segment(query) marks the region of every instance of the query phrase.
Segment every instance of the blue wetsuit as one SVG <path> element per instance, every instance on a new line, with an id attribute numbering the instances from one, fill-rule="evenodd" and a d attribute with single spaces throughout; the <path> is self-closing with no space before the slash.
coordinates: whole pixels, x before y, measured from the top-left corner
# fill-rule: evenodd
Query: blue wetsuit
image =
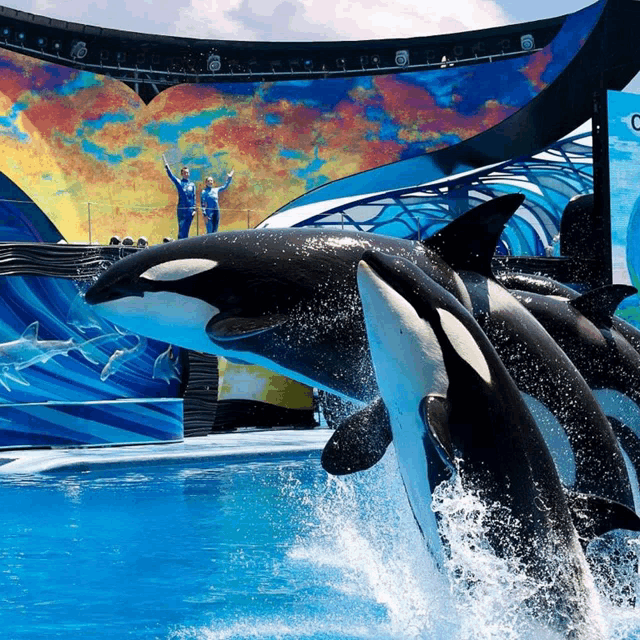
<path id="1" fill-rule="evenodd" d="M 169 177 L 172 181 L 177 189 L 178 195 L 177 215 L 178 221 L 178 239 L 188 238 L 190 226 L 196 210 L 196 187 L 194 182 L 184 179 L 178 181 L 167 165 L 166 170 Z"/>
<path id="2" fill-rule="evenodd" d="M 220 215 L 218 200 L 218 194 L 222 191 L 228 188 L 232 180 L 232 176 L 227 176 L 226 182 L 221 187 L 205 187 L 201 193 L 201 207 L 206 221 L 207 233 L 212 233 L 218 230 Z"/>

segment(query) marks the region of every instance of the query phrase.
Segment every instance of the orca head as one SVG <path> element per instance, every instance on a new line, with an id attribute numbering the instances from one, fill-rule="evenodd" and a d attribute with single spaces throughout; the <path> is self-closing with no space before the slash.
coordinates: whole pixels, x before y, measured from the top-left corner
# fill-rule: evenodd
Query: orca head
<path id="1" fill-rule="evenodd" d="M 211 338 L 211 327 L 235 317 L 248 318 L 253 322 L 252 329 L 247 332 L 245 323 L 243 336 L 270 327 L 268 322 L 255 320 L 260 312 L 258 290 L 255 273 L 260 268 L 255 256 L 247 256 L 247 247 L 254 243 L 246 240 L 242 232 L 201 236 L 172 242 L 145 249 L 116 262 L 86 291 L 85 299 L 99 315 L 130 331 L 165 342 L 191 349 L 223 355 L 220 348 L 215 348 Z"/>
<path id="2" fill-rule="evenodd" d="M 430 392 L 444 396 L 447 394 L 448 382 L 443 353 L 429 318 L 421 317 L 412 303 L 410 285 L 403 272 L 398 260 L 384 255 L 367 252 L 358 265 L 357 279 L 364 315 L 370 350 L 381 395 L 391 415 L 418 414 L 422 399 Z"/>
<path id="3" fill-rule="evenodd" d="M 451 468 L 454 461 L 450 417 L 449 397 L 458 397 L 470 385 L 482 394 L 490 394 L 494 383 L 490 355 L 486 351 L 486 338 L 469 313 L 451 295 L 414 265 L 402 258 L 367 252 L 358 266 L 358 283 L 371 355 L 381 396 L 389 411 L 393 430 L 394 415 L 403 423 L 409 415 L 419 416 L 425 431 L 417 436 L 429 435 L 443 462 Z"/>

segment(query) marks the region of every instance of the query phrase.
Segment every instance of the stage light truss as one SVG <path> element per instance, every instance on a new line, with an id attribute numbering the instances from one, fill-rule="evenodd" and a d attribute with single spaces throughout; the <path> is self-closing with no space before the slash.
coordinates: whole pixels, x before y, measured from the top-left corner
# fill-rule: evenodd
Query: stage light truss
<path id="1" fill-rule="evenodd" d="M 60 39 L 53 39 L 40 33 L 30 34 L 24 30 L 15 30 L 7 26 L 0 26 L 0 47 L 16 51 L 83 70 L 104 74 L 124 82 L 163 85 L 172 85 L 178 82 L 189 83 L 210 82 L 214 76 L 218 79 L 228 77 L 283 76 L 325 77 L 359 75 L 367 68 L 377 73 L 397 72 L 399 66 L 404 70 L 423 70 L 441 67 L 441 59 L 433 59 L 434 52 L 421 50 L 414 55 L 409 49 L 399 49 L 394 52 L 346 55 L 329 60 L 326 54 L 317 60 L 312 57 L 291 58 L 284 63 L 280 60 L 266 60 L 262 54 L 247 62 L 232 59 L 217 52 L 188 51 L 174 57 L 149 53 L 142 51 L 110 48 L 104 44 L 94 45 L 78 37 L 65 43 Z M 541 49 L 509 51 L 479 54 L 481 50 L 455 45 L 447 59 L 448 66 L 474 64 L 530 54 Z M 94 56 L 88 55 L 94 49 Z"/>

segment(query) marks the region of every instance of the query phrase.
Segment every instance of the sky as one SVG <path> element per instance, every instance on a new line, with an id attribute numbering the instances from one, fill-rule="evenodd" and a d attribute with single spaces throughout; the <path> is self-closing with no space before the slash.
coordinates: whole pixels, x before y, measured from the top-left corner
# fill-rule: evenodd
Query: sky
<path id="1" fill-rule="evenodd" d="M 424 36 L 465 31 L 553 17 L 573 12 L 592 4 L 592 0 L 538 0 L 534 2 L 515 0 L 388 0 L 178 0 L 170 3 L 147 0 L 95 0 L 91 2 L 80 0 L 0 0 L 6 6 L 28 12 L 68 21 L 130 31 L 210 39 L 292 41 L 349 40 Z M 640 78 L 636 77 L 627 89 L 640 94 Z"/>
<path id="2" fill-rule="evenodd" d="M 79 0 L 2 0 L 4 6 L 54 18 L 99 26 L 133 31 L 200 38 L 246 40 L 330 40 L 407 37 L 450 33 L 546 18 L 572 12 L 591 4 L 590 0 L 541 0 L 531 3 L 519 0 L 426 0 L 276 0 L 179 0 L 169 3 L 146 0 L 97 0 L 90 2 Z"/>

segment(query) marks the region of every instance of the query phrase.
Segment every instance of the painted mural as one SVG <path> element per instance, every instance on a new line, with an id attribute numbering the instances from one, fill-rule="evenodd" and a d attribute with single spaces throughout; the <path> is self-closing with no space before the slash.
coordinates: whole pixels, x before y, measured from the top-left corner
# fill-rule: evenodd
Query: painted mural
<path id="1" fill-rule="evenodd" d="M 607 91 L 609 143 L 610 191 L 612 265 L 613 283 L 631 284 L 640 290 L 640 95 L 611 91 Z M 619 315 L 640 327 L 640 307 L 637 295 L 622 302 L 619 309 Z"/>
<path id="2" fill-rule="evenodd" d="M 517 111 L 554 80 L 584 42 L 605 4 L 601 2 L 569 17 L 553 43 L 529 56 L 464 67 L 351 78 L 320 78 L 312 80 L 177 86 L 163 92 L 146 106 L 128 86 L 103 76 L 47 63 L 7 51 L 0 51 L 0 172 L 31 198 L 68 240 L 107 242 L 111 235 L 146 236 L 152 243 L 177 233 L 175 211 L 176 193 L 163 168 L 163 153 L 175 174 L 186 163 L 200 191 L 207 175 L 220 185 L 229 171 L 235 170 L 233 184 L 221 196 L 221 230 L 253 227 L 279 207 L 318 186 L 383 165 L 396 165 L 474 136 Z M 191 227 L 191 235 L 205 231 L 200 215 Z"/>

